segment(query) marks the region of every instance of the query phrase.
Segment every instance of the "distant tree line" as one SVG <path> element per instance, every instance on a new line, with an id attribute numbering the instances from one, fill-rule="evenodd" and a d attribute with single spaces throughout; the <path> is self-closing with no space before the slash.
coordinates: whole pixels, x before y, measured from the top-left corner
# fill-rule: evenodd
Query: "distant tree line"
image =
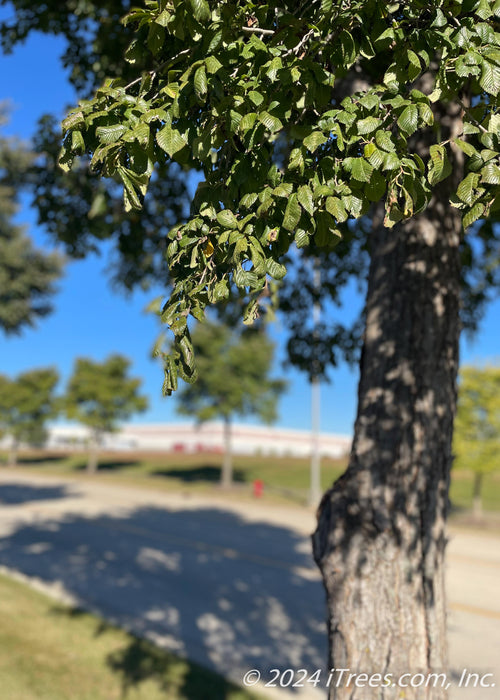
<path id="1" fill-rule="evenodd" d="M 56 389 L 59 379 L 58 371 L 53 368 L 33 369 L 12 378 L 0 374 L 0 438 L 9 436 L 8 466 L 15 466 L 20 445 L 40 447 L 45 444 L 47 437 L 47 422 L 61 414 L 77 420 L 90 429 L 88 466 L 88 472 L 95 472 L 98 465 L 98 451 L 104 433 L 117 431 L 120 422 L 137 412 L 146 410 L 148 405 L 147 398 L 140 394 L 141 379 L 128 377 L 130 363 L 128 359 L 115 353 L 101 363 L 85 358 L 78 358 L 64 394 L 56 395 Z"/>

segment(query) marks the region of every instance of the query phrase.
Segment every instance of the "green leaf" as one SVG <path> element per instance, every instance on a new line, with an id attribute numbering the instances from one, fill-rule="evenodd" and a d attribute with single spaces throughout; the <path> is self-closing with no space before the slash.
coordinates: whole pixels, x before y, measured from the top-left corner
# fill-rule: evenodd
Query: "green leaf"
<path id="1" fill-rule="evenodd" d="M 308 185 L 303 185 L 298 188 L 297 194 L 299 203 L 306 212 L 312 216 L 314 213 L 314 209 L 313 196 L 311 191 Z"/>
<path id="2" fill-rule="evenodd" d="M 266 259 L 266 267 L 268 274 L 272 277 L 277 280 L 281 280 L 286 274 L 287 270 L 285 265 L 279 263 L 271 258 Z"/>
<path id="3" fill-rule="evenodd" d="M 304 139 L 303 143 L 306 148 L 312 153 L 316 151 L 318 147 L 327 141 L 327 137 L 323 133 L 319 131 L 314 131 Z"/>
<path id="4" fill-rule="evenodd" d="M 82 133 L 78 130 L 74 130 L 70 132 L 71 134 L 71 151 L 76 154 L 81 155 L 85 152 L 85 145 Z"/>
<path id="5" fill-rule="evenodd" d="M 460 184 L 457 190 L 457 194 L 461 201 L 467 204 L 472 205 L 475 199 L 476 199 L 475 192 L 479 182 L 479 175 L 475 173 L 469 173 L 466 177 Z"/>
<path id="6" fill-rule="evenodd" d="M 296 148 L 291 151 L 288 166 L 288 170 L 297 170 L 301 169 L 304 165 L 304 160 L 302 152 L 300 148 Z"/>
<path id="7" fill-rule="evenodd" d="M 225 279 L 223 279 L 218 281 L 215 285 L 213 289 L 213 294 L 214 302 L 216 303 L 224 299 L 228 299 L 230 291 L 228 281 Z"/>
<path id="8" fill-rule="evenodd" d="M 435 185 L 450 175 L 452 171 L 452 167 L 449 161 L 445 147 L 439 143 L 431 146 L 429 150 L 431 159 L 428 164 L 428 180 L 431 185 Z"/>
<path id="9" fill-rule="evenodd" d="M 456 137 L 453 141 L 467 156 L 471 157 L 477 154 L 477 150 L 471 144 L 464 140 Z"/>
<path id="10" fill-rule="evenodd" d="M 254 90 L 250 90 L 248 94 L 248 96 L 252 103 L 256 106 L 260 106 L 264 100 L 264 98 L 262 94 Z"/>
<path id="11" fill-rule="evenodd" d="M 257 114 L 254 112 L 249 112 L 243 116 L 239 124 L 239 132 L 244 133 L 253 127 L 257 118 Z"/>
<path id="12" fill-rule="evenodd" d="M 471 208 L 469 212 L 464 216 L 462 221 L 464 229 L 468 228 L 474 222 L 481 217 L 484 212 L 485 207 L 482 203 L 478 202 Z"/>
<path id="13" fill-rule="evenodd" d="M 373 166 L 366 160 L 363 158 L 359 157 L 352 159 L 352 167 L 351 174 L 354 179 L 360 182 L 369 182 L 371 177 L 374 170 Z"/>
<path id="14" fill-rule="evenodd" d="M 207 77 L 205 68 L 204 64 L 196 70 L 194 77 L 194 87 L 196 96 L 201 100 L 206 96 L 207 92 Z"/>
<path id="15" fill-rule="evenodd" d="M 488 184 L 492 184 L 496 185 L 500 184 L 500 167 L 493 163 L 488 163 L 481 171 L 481 181 Z"/>
<path id="16" fill-rule="evenodd" d="M 253 204 L 257 201 L 258 197 L 257 193 L 250 193 L 243 196 L 240 201 L 240 207 L 247 209 L 250 209 Z"/>
<path id="17" fill-rule="evenodd" d="M 434 115 L 429 105 L 421 101 L 418 105 L 418 110 L 421 121 L 428 125 L 433 125 L 434 121 Z"/>
<path id="18" fill-rule="evenodd" d="M 211 15 L 209 6 L 206 0 L 189 0 L 189 3 L 192 9 L 194 16 L 198 21 L 203 22 L 207 21 L 211 19 Z"/>
<path id="19" fill-rule="evenodd" d="M 388 154 L 383 151 L 379 150 L 373 143 L 370 143 L 365 146 L 364 153 L 365 157 L 376 170 L 380 169 L 384 166 L 385 159 Z M 370 148 L 367 147 L 370 146 Z"/>
<path id="20" fill-rule="evenodd" d="M 364 135 L 370 133 L 374 131 L 381 125 L 382 121 L 381 119 L 370 116 L 357 121 L 357 130 L 359 135 Z"/>
<path id="21" fill-rule="evenodd" d="M 479 82 L 482 88 L 488 93 L 496 97 L 500 91 L 500 67 L 483 58 L 481 65 L 481 75 Z"/>
<path id="22" fill-rule="evenodd" d="M 340 199 L 336 197 L 331 196 L 327 198 L 325 204 L 327 211 L 335 218 L 337 222 L 341 223 L 347 221 L 348 215 L 344 206 L 344 205 Z"/>
<path id="23" fill-rule="evenodd" d="M 278 57 L 274 57 L 270 62 L 269 66 L 266 72 L 266 74 L 272 83 L 276 80 L 278 71 L 282 68 L 282 60 Z"/>
<path id="24" fill-rule="evenodd" d="M 368 199 L 373 202 L 378 202 L 383 196 L 385 192 L 387 184 L 385 179 L 378 171 L 374 171 L 372 175 L 369 182 L 365 185 L 364 191 Z"/>
<path id="25" fill-rule="evenodd" d="M 279 197 L 288 198 L 293 191 L 293 187 L 292 183 L 282 183 L 273 189 L 273 195 Z"/>
<path id="26" fill-rule="evenodd" d="M 158 144 L 169 156 L 171 158 L 188 144 L 179 131 L 167 125 L 156 134 L 156 140 Z"/>
<path id="27" fill-rule="evenodd" d="M 295 233 L 295 237 L 294 238 L 297 248 L 301 248 L 305 247 L 309 244 L 310 240 L 310 236 L 307 232 L 302 229 L 297 229 Z"/>
<path id="28" fill-rule="evenodd" d="M 392 152 L 396 152 L 396 147 L 392 139 L 391 133 L 385 130 L 378 130 L 375 135 L 375 139 L 378 147 L 385 151 Z"/>
<path id="29" fill-rule="evenodd" d="M 283 223 L 283 227 L 288 231 L 293 232 L 296 228 L 299 222 L 301 215 L 301 208 L 299 204 L 298 199 L 297 193 L 293 193 L 290 197 L 287 204 L 284 215 Z"/>
<path id="30" fill-rule="evenodd" d="M 85 127 L 85 119 L 82 111 L 78 111 L 70 114 L 63 120 L 61 126 L 63 131 L 65 132 L 77 127 Z"/>
<path id="31" fill-rule="evenodd" d="M 209 74 L 215 74 L 223 67 L 221 62 L 214 56 L 208 56 L 205 60 L 206 69 Z"/>
<path id="32" fill-rule="evenodd" d="M 272 133 L 281 130 L 283 127 L 282 121 L 265 111 L 260 113 L 259 117 L 259 121 Z"/>
<path id="33" fill-rule="evenodd" d="M 325 211 L 318 211 L 316 214 L 316 230 L 314 238 L 316 244 L 321 247 L 328 247 L 332 248 L 338 244 L 341 239 L 341 232 L 336 228 L 335 223 L 331 215 Z"/>
<path id="34" fill-rule="evenodd" d="M 104 126 L 100 126 L 96 128 L 96 134 L 101 142 L 107 144 L 114 143 L 119 140 L 122 135 L 128 130 L 127 126 L 120 124 L 114 124 L 116 125 Z"/>
<path id="35" fill-rule="evenodd" d="M 417 54 L 413 51 L 410 48 L 407 52 L 407 56 L 409 61 L 408 70 L 408 76 L 410 81 L 414 81 L 422 71 L 420 60 Z"/>
<path id="36" fill-rule="evenodd" d="M 402 131 L 408 136 L 412 134 L 417 130 L 418 126 L 418 109 L 416 105 L 413 104 L 406 107 L 398 118 L 397 122 L 400 129 Z"/>
<path id="37" fill-rule="evenodd" d="M 218 213 L 216 217 L 218 222 L 225 228 L 230 229 L 236 229 L 238 226 L 238 221 L 236 217 L 233 212 L 228 209 L 224 209 Z"/>

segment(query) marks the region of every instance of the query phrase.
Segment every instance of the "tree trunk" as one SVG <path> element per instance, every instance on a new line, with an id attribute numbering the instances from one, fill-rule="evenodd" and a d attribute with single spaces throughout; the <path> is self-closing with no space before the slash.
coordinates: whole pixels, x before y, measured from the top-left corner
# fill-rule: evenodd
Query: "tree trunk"
<path id="1" fill-rule="evenodd" d="M 223 462 L 221 476 L 221 486 L 224 488 L 228 488 L 232 486 L 233 471 L 232 458 L 232 439 L 231 422 L 229 418 L 224 418 L 224 449 Z"/>
<path id="2" fill-rule="evenodd" d="M 396 686 L 371 690 L 357 688 L 353 678 L 348 688 L 344 677 L 330 685 L 330 699 L 402 698 L 445 698 L 446 690 L 397 686 L 398 675 L 406 673 L 446 672 L 447 654 L 444 573 L 445 532 L 458 361 L 460 269 L 458 252 L 461 224 L 457 213 L 447 203 L 448 192 L 443 187 L 425 214 L 390 230 L 377 226 L 370 235 L 371 259 L 366 309 L 366 322 L 353 447 L 347 471 L 324 496 L 318 512 L 318 528 L 313 536 L 314 556 L 320 568 L 327 594 L 330 654 L 329 667 L 360 673 L 392 674 Z"/>
<path id="3" fill-rule="evenodd" d="M 95 474 L 98 469 L 98 457 L 99 437 L 97 433 L 92 433 L 90 438 L 89 447 L 87 466 L 87 474 Z"/>
<path id="4" fill-rule="evenodd" d="M 477 472 L 474 474 L 473 497 L 473 514 L 474 518 L 478 519 L 482 519 L 483 515 L 482 500 L 482 490 L 483 476 L 484 476 L 482 472 Z"/>
<path id="5" fill-rule="evenodd" d="M 16 440 L 13 440 L 10 446 L 8 454 L 8 461 L 7 463 L 9 467 L 16 467 L 18 459 L 18 444 Z"/>

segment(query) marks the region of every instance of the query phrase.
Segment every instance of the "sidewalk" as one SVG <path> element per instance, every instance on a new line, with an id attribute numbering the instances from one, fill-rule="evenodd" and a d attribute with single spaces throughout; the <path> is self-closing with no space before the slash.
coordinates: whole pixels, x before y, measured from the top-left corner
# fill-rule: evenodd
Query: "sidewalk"
<path id="1" fill-rule="evenodd" d="M 0 535 L 8 539 L 21 527 L 52 521 L 64 522 L 72 518 L 117 518 L 117 524 L 146 508 L 180 514 L 218 510 L 236 515 L 238 522 L 270 526 L 295 533 L 296 551 L 303 552 L 302 563 L 283 564 L 292 575 L 304 581 L 319 582 L 319 574 L 311 560 L 309 537 L 315 526 L 314 513 L 307 509 L 291 506 L 270 506 L 264 502 L 230 501 L 226 499 L 194 495 L 186 496 L 99 483 L 97 477 L 95 481 L 29 476 L 13 470 L 0 470 L 0 486 L 7 490 L 25 492 L 26 498 L 13 499 L 9 507 L 1 508 Z M 487 689 L 453 687 L 450 697 L 454 700 L 498 700 L 500 696 L 500 599 L 498 595 L 500 574 L 500 537 L 491 534 L 467 531 L 451 528 L 448 552 L 448 582 L 450 659 L 455 685 L 464 670 L 495 674 L 496 687 Z M 223 556 L 240 558 L 243 566 L 255 566 L 254 571 L 259 571 L 258 543 L 254 552 L 238 553 L 236 538 L 231 550 L 219 548 Z M 136 527 L 132 535 L 151 537 L 153 533 L 145 528 Z M 280 562 L 261 559 L 266 567 L 275 564 L 278 580 Z M 196 546 L 197 533 L 193 531 L 191 546 Z M 217 552 L 217 546 L 208 544 L 208 550 Z M 126 537 L 126 528 L 121 525 L 122 537 Z M 202 529 L 199 533 L 203 539 L 205 535 Z"/>

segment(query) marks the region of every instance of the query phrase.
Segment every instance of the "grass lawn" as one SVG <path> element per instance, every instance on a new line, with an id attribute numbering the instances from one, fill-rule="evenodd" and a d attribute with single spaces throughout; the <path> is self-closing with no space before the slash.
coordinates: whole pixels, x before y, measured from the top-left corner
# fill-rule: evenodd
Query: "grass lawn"
<path id="1" fill-rule="evenodd" d="M 211 453 L 184 454 L 180 453 L 160 453 L 109 452 L 100 455 L 98 475 L 87 477 L 85 470 L 87 456 L 83 453 L 48 453 L 31 451 L 20 454 L 17 469 L 39 474 L 96 478 L 104 482 L 121 483 L 132 486 L 142 486 L 157 489 L 224 494 L 219 488 L 222 455 Z M 309 483 L 309 459 L 254 456 L 234 456 L 234 488 L 228 496 L 232 498 L 236 495 L 251 498 L 253 482 L 258 479 L 264 481 L 264 498 L 273 501 L 307 503 Z M 346 468 L 346 459 L 334 460 L 325 458 L 322 462 L 322 486 L 325 490 Z"/>
<path id="2" fill-rule="evenodd" d="M 235 686 L 219 676 L 197 665 L 173 656 L 86 613 L 61 605 L 23 584 L 0 574 L 0 695 L 3 700 L 183 700 L 257 700 L 257 696 Z"/>
<path id="3" fill-rule="evenodd" d="M 96 476 L 88 477 L 85 472 L 86 458 L 85 453 L 52 453 L 31 451 L 20 455 L 18 469 L 34 473 L 83 478 L 96 478 L 105 482 L 173 491 L 209 493 L 225 496 L 219 485 L 222 455 L 211 453 L 207 454 L 110 452 L 101 454 L 99 471 Z M 252 484 L 257 478 L 264 482 L 264 500 L 274 502 L 307 503 L 309 479 L 309 460 L 302 458 L 258 456 L 234 456 L 234 489 L 225 495 L 229 498 L 252 498 Z M 454 515 L 472 508 L 473 473 L 453 470 L 452 474 L 450 496 Z M 500 512 L 500 471 L 484 476 L 483 498 L 484 510 Z M 322 459 L 321 472 L 322 489 L 327 489 L 346 468 L 347 459 Z"/>

